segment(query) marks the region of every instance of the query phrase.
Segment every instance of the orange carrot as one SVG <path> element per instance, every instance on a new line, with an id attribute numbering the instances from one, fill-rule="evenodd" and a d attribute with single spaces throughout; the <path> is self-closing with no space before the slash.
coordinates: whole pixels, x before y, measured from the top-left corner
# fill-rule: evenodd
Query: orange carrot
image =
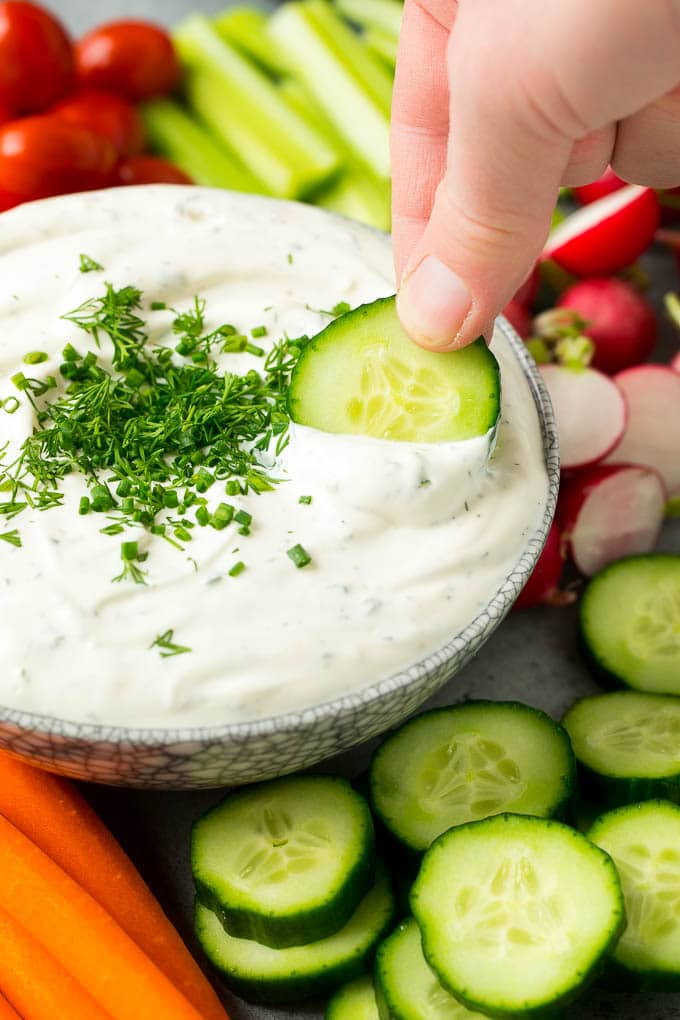
<path id="1" fill-rule="evenodd" d="M 19 1015 L 0 993 L 0 1020 L 22 1020 Z"/>
<path id="2" fill-rule="evenodd" d="M 72 784 L 66 780 L 26 764 L 0 752 L 0 812 L 96 899 L 192 1003 L 205 1020 L 227 1020 L 226 1014 L 210 984 L 137 870 L 113 836 Z"/>
<path id="3" fill-rule="evenodd" d="M 26 1020 L 107 1020 L 111 1020 L 111 1014 L 102 1010 L 97 1003 L 67 971 L 25 929 L 6 913 L 0 909 L 0 988 L 5 996 Z M 15 1018 L 19 1015 L 13 1011 L 7 1015 Z M 0 1019 L 4 1020 L 4 1014 L 0 1008 Z"/>
<path id="4" fill-rule="evenodd" d="M 205 1020 L 200 1014 L 123 930 L 105 909 L 41 850 L 0 814 L 0 907 L 28 931 L 95 1000 L 115 1020 Z"/>

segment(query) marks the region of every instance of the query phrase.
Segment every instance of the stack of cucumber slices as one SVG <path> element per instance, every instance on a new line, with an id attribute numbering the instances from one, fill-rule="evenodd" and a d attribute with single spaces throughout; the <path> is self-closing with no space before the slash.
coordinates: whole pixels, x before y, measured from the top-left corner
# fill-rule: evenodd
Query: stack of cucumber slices
<path id="1" fill-rule="evenodd" d="M 517 702 L 472 701 L 420 714 L 386 737 L 374 753 L 368 775 L 355 784 L 327 775 L 297 775 L 236 790 L 194 825 L 191 861 L 197 890 L 196 933 L 208 957 L 235 991 L 254 1001 L 285 1002 L 327 995 L 326 1020 L 440 1020 L 553 1016 L 597 978 L 614 988 L 680 990 L 680 785 L 680 614 L 666 611 L 680 596 L 680 557 L 635 557 L 609 567 L 590 582 L 582 603 L 582 636 L 608 674 L 639 688 L 596 695 L 576 702 L 560 725 L 539 710 Z"/>

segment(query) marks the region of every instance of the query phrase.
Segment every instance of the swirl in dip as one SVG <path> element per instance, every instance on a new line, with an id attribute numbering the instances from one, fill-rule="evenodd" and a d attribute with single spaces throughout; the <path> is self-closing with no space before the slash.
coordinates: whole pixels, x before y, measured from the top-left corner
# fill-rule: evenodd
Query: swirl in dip
<path id="1" fill-rule="evenodd" d="M 405 669 L 438 648 L 475 618 L 509 576 L 544 515 L 548 489 L 538 418 L 529 387 L 507 342 L 497 332 L 492 345 L 502 371 L 502 416 L 491 458 L 492 436 L 451 444 L 413 444 L 335 435 L 292 425 L 290 440 L 273 473 L 282 480 L 272 491 L 229 499 L 253 515 L 251 534 L 197 527 L 184 553 L 141 529 L 124 534 L 148 552 L 146 585 L 110 580 L 120 572 L 120 539 L 100 534 L 104 514 L 78 515 L 79 500 L 88 490 L 76 473 L 63 479 L 64 505 L 43 512 L 27 509 L 0 529 L 17 528 L 23 545 L 0 542 L 0 704 L 75 721 L 166 727 L 245 721 L 319 704 Z M 321 311 L 344 301 L 354 306 L 394 292 L 390 244 L 385 236 L 312 208 L 206 189 L 156 186 L 68 196 L 21 207 L 0 219 L 0 399 L 17 392 L 10 382 L 28 351 L 45 351 L 50 358 L 29 371 L 37 379 L 57 372 L 66 342 L 106 360 L 107 351 L 60 317 L 103 290 L 103 281 L 141 288 L 151 341 L 167 342 L 172 318 L 167 311 L 147 311 L 152 300 L 182 311 L 190 307 L 196 294 L 206 299 L 206 327 L 232 322 L 244 333 L 263 323 L 268 335 L 256 342 L 267 348 L 279 337 L 317 333 L 330 319 Z M 24 398 L 15 414 L 0 413 L 0 438 L 10 444 L 6 462 L 35 427 L 34 415 Z M 162 658 L 152 641 L 169 629 L 190 652 Z M 247 354 L 220 355 L 222 370 L 261 369 L 261 360 Z M 297 570 L 286 551 L 300 542 L 313 560 Z M 100 262 L 104 272 L 79 272 L 81 252 Z M 206 493 L 209 503 L 224 500 L 224 481 Z M 228 575 L 236 560 L 247 566 L 237 577 Z"/>

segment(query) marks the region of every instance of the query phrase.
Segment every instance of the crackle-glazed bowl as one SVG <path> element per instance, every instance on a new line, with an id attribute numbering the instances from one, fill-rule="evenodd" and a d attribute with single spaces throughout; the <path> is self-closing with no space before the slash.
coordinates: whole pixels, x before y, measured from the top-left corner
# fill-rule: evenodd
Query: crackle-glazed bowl
<path id="1" fill-rule="evenodd" d="M 330 756 L 346 750 L 401 723 L 467 663 L 503 620 L 530 574 L 542 549 L 555 509 L 559 479 L 558 439 L 552 408 L 541 377 L 525 347 L 506 320 L 500 319 L 497 326 L 507 339 L 529 385 L 541 427 L 544 459 L 548 478 L 548 493 L 543 518 L 520 558 L 487 605 L 468 626 L 427 657 L 390 676 L 377 677 L 370 686 L 302 710 L 249 722 L 197 727 L 152 729 L 75 722 L 0 706 L 0 748 L 65 775 L 91 781 L 132 787 L 166 789 L 217 787 L 263 779 L 313 765 Z"/>

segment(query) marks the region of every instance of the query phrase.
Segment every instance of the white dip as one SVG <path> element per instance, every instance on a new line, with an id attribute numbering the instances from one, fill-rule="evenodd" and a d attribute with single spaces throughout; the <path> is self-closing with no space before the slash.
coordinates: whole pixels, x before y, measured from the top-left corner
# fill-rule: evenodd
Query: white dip
<path id="1" fill-rule="evenodd" d="M 125 533 L 147 551 L 148 585 L 111 581 L 121 570 L 120 538 L 101 535 L 104 514 L 78 515 L 78 502 L 87 491 L 81 476 L 66 477 L 64 506 L 42 512 L 30 510 L 0 524 L 0 532 L 17 527 L 23 546 L 0 543 L 0 705 L 81 721 L 161 727 L 249 720 L 323 702 L 404 669 L 442 645 L 476 616 L 511 572 L 543 515 L 547 488 L 537 416 L 528 385 L 504 338 L 497 334 L 492 345 L 502 369 L 502 418 L 495 452 L 487 468 L 487 439 L 433 446 L 344 437 L 296 427 L 276 473 L 285 480 L 272 491 L 229 500 L 253 513 L 252 534 L 198 527 L 184 553 L 142 530 Z M 317 333 L 330 319 L 319 312 L 345 300 L 353 306 L 394 292 L 390 245 L 385 237 L 312 208 L 210 190 L 159 186 L 77 195 L 26 206 L 0 217 L 0 399 L 16 392 L 8 378 L 20 370 L 40 379 L 58 370 L 64 345 L 96 349 L 83 332 L 59 317 L 102 291 L 104 282 L 140 287 L 146 297 L 185 310 L 197 294 L 207 299 L 207 327 L 231 322 L 244 332 L 264 323 L 269 336 L 255 342 L 267 347 L 278 337 Z M 0 439 L 16 451 L 35 423 L 25 400 L 15 414 L 0 413 Z M 167 629 L 192 652 L 165 658 L 150 643 Z M 154 310 L 147 316 L 153 340 L 166 340 L 172 315 Z M 300 542 L 314 560 L 297 570 L 285 552 Z M 229 353 L 223 366 L 239 372 L 262 359 Z M 47 351 L 50 360 L 27 369 L 22 360 L 27 351 Z M 105 272 L 79 272 L 81 252 L 103 264 Z M 206 495 L 215 505 L 226 498 L 222 482 Z M 227 573 L 237 560 L 248 568 L 236 578 Z M 311 506 L 299 503 L 300 495 L 312 495 Z"/>

